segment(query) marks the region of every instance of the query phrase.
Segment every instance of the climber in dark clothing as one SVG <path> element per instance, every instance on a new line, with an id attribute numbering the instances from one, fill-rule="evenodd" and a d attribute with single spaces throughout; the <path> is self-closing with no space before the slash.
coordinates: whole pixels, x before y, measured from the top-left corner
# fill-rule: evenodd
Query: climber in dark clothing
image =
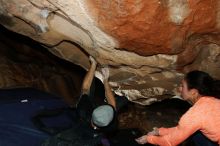
<path id="1" fill-rule="evenodd" d="M 99 146 L 97 145 L 109 146 L 110 144 L 107 137 L 112 134 L 117 130 L 117 117 L 116 113 L 117 113 L 116 101 L 113 93 L 112 92 L 108 82 L 109 74 L 109 69 L 106 67 L 101 69 L 105 91 L 105 95 L 107 100 L 107 103 L 97 106 L 95 102 L 93 93 L 94 85 L 94 76 L 97 64 L 94 58 L 90 57 L 91 66 L 84 79 L 82 86 L 82 92 L 78 102 L 76 106 L 76 115 L 74 115 L 76 120 L 72 128 L 62 132 L 53 137 L 45 142 L 44 142 L 43 146 L 55 146 L 59 145 L 72 146 Z"/>
<path id="2" fill-rule="evenodd" d="M 103 81 L 105 90 L 105 94 L 107 101 L 107 103 L 103 105 L 99 106 L 97 106 L 95 101 L 94 100 L 94 83 L 93 85 L 94 76 L 96 68 L 96 61 L 91 57 L 90 56 L 91 66 L 89 70 L 84 79 L 82 86 L 82 93 L 78 103 L 77 104 L 77 111 L 79 115 L 80 119 L 92 124 L 90 125 L 95 129 L 102 131 L 102 130 L 106 131 L 108 129 L 110 133 L 110 131 L 114 131 L 116 124 L 117 126 L 116 111 L 116 103 L 115 98 L 112 92 L 108 82 L 109 72 L 108 68 L 102 68 Z"/>

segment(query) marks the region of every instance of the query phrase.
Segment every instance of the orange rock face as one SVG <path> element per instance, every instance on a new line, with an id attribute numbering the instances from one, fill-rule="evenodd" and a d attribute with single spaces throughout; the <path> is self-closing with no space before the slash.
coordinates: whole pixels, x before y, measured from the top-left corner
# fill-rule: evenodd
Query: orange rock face
<path id="1" fill-rule="evenodd" d="M 89 0 L 89 10 L 96 21 L 98 26 L 102 28 L 106 32 L 118 40 L 119 44 L 119 49 L 135 52 L 141 55 L 145 56 L 157 54 L 178 54 L 184 51 L 184 49 L 195 42 L 190 38 L 195 35 L 201 35 L 207 33 L 219 32 L 216 26 L 217 16 L 217 12 L 216 14 L 218 0 L 175 0 L 136 0 Z M 184 52 L 183 56 L 191 55 L 191 49 L 188 53 Z"/>

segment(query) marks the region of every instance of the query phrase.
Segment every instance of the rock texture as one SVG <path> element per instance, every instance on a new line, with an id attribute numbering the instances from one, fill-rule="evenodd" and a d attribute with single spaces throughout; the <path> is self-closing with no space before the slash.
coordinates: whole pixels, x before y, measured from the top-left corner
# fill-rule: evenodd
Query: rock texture
<path id="1" fill-rule="evenodd" d="M 220 2 L 217 0 L 94 0 L 4 0 L 0 0 L 0 23 L 7 28 L 11 30 L 30 37 L 35 40 L 41 43 L 52 53 L 64 59 L 88 69 L 89 65 L 88 55 L 93 55 L 100 65 L 107 65 L 110 67 L 111 85 L 116 94 L 127 96 L 129 100 L 146 105 L 158 100 L 176 95 L 176 90 L 179 82 L 185 72 L 195 69 L 203 70 L 208 72 L 216 78 L 220 78 L 220 40 Z M 96 76 L 101 79 L 98 68 Z"/>
<path id="2" fill-rule="evenodd" d="M 76 101 L 80 95 L 82 79 L 86 72 L 82 68 L 61 59 L 53 55 L 38 43 L 28 38 L 18 34 L 12 32 L 0 27 L 0 89 L 21 88 L 27 88 L 29 87 L 39 89 L 44 91 L 49 92 L 57 96 L 62 97 L 65 101 L 71 105 L 75 105 Z M 5 97 L 0 96 L 1 99 Z"/>

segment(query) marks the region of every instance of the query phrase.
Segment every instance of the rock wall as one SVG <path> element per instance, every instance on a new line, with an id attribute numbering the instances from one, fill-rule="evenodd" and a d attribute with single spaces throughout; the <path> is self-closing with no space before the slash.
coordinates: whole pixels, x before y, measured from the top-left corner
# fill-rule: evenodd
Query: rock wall
<path id="1" fill-rule="evenodd" d="M 204 70 L 208 72 L 216 78 L 220 78 L 219 62 L 220 46 L 219 48 L 220 12 L 220 2 L 217 0 L 95 0 L 9 0 L 0 0 L 0 23 L 7 28 L 11 30 L 30 37 L 35 40 L 41 43 L 52 53 L 75 64 L 79 65 L 86 69 L 90 68 L 89 67 L 88 55 L 93 55 L 100 65 L 109 65 L 110 69 L 110 79 L 113 90 L 118 94 L 127 96 L 129 100 L 145 105 L 164 98 L 168 98 L 177 94 L 177 90 L 178 84 L 184 73 L 194 69 Z M 96 76 L 101 79 L 98 67 Z"/>
<path id="2" fill-rule="evenodd" d="M 75 105 L 76 102 L 80 95 L 81 87 L 82 80 L 86 72 L 80 67 L 68 62 L 61 59 L 53 55 L 38 43 L 28 38 L 21 35 L 7 30 L 0 26 L 0 89 L 22 88 L 26 88 L 30 87 L 42 90 L 63 98 L 65 101 L 71 105 Z M 4 98 L 1 95 L 0 98 Z"/>

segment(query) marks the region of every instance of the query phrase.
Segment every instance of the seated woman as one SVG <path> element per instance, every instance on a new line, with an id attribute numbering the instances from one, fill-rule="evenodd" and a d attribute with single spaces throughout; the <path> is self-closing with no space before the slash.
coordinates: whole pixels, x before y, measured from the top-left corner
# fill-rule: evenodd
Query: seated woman
<path id="1" fill-rule="evenodd" d="M 216 146 L 220 145 L 220 98 L 219 100 L 220 94 L 220 80 L 215 80 L 208 74 L 204 72 L 200 71 L 192 71 L 187 73 L 185 77 L 182 81 L 182 84 L 180 88 L 181 95 L 183 99 L 189 101 L 193 105 L 181 118 L 177 126 L 176 127 L 155 129 L 154 131 L 147 134 L 135 140 L 140 144 L 148 143 L 156 145 L 167 146 L 175 146 L 181 143 L 185 140 L 192 135 L 192 138 L 195 144 L 201 146 Z"/>

